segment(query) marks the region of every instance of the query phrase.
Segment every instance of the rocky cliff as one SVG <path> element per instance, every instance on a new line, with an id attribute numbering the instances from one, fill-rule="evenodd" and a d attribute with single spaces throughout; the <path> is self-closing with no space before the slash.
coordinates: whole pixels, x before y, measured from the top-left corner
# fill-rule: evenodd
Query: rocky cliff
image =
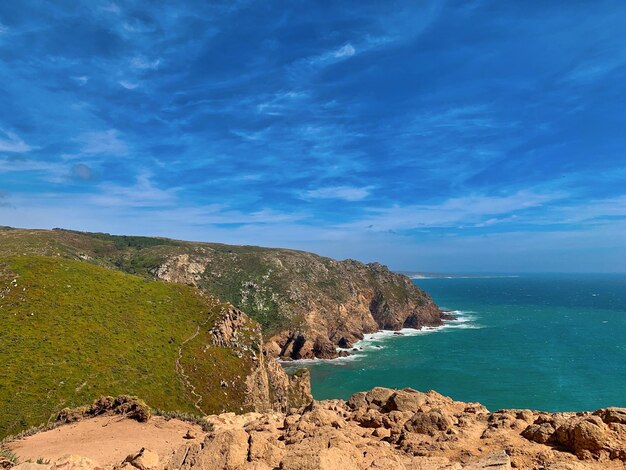
<path id="1" fill-rule="evenodd" d="M 8 450 L 23 458 L 38 457 L 54 463 L 16 465 L 13 470 L 84 469 L 97 468 L 98 462 L 108 469 L 211 469 L 354 470 L 358 469 L 489 470 L 526 469 L 541 470 L 623 469 L 626 462 L 626 409 L 609 408 L 590 413 L 547 413 L 528 410 L 504 410 L 490 412 L 480 404 L 458 402 L 434 392 L 422 393 L 411 389 L 397 390 L 376 388 L 368 392 L 356 393 L 348 401 L 334 400 L 312 403 L 285 413 L 220 414 L 206 417 L 212 430 L 204 432 L 190 424 L 181 444 L 185 423 L 164 423 L 157 418 L 154 428 L 175 430 L 169 439 L 161 434 L 156 437 L 148 421 L 129 434 L 128 426 L 118 420 L 95 425 L 100 434 L 91 435 L 89 421 L 8 443 Z M 72 453 L 83 451 L 82 457 L 62 457 L 64 453 Z M 110 441 L 115 439 L 117 425 L 119 440 L 112 447 Z M 103 452 L 104 438 L 112 449 Z M 127 458 L 117 448 L 126 448 Z"/>
<path id="2" fill-rule="evenodd" d="M 441 312 L 428 295 L 413 284 L 409 278 L 392 272 L 378 263 L 366 264 L 351 260 L 338 261 L 310 253 L 292 250 L 179 241 L 152 237 L 127 237 L 59 230 L 47 231 L 40 230 L 0 229 L 0 255 L 25 254 L 41 254 L 71 258 L 169 282 L 193 285 L 205 292 L 234 305 L 261 324 L 266 340 L 268 353 L 287 359 L 337 357 L 337 346 L 349 347 L 364 334 L 381 329 L 396 330 L 405 327 L 435 326 L 441 323 Z"/>
<path id="3" fill-rule="evenodd" d="M 365 334 L 382 329 L 398 330 L 405 327 L 416 328 L 439 325 L 441 321 L 441 312 L 429 296 L 418 288 L 406 277 L 392 272 L 379 263 L 365 264 L 352 260 L 338 261 L 309 253 L 287 250 L 203 247 L 197 246 L 193 254 L 175 255 L 168 258 L 153 272 L 158 278 L 169 281 L 191 283 L 238 306 L 264 325 L 271 336 L 266 347 L 274 355 L 285 359 L 332 358 L 337 356 L 337 346 L 348 348 Z"/>
<path id="4" fill-rule="evenodd" d="M 226 348 L 239 358 L 249 357 L 251 365 L 247 375 L 231 382 L 221 380 L 222 393 L 228 396 L 229 389 L 242 394 L 242 409 L 251 409 L 258 412 L 277 411 L 285 411 L 291 408 L 300 406 L 312 400 L 308 370 L 304 369 L 289 376 L 275 358 L 264 351 L 264 343 L 260 325 L 236 308 L 230 306 L 221 312 L 210 332 L 213 345 Z M 236 390 L 244 386 L 245 390 Z"/>

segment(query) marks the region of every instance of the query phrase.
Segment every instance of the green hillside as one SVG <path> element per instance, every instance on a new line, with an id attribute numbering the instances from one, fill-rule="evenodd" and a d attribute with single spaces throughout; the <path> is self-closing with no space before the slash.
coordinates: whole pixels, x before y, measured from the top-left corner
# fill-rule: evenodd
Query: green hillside
<path id="1" fill-rule="evenodd" d="M 231 388 L 226 396 L 220 389 L 221 379 L 234 381 L 237 376 L 245 376 L 251 365 L 245 356 L 240 358 L 229 349 L 211 346 L 209 331 L 223 305 L 202 295 L 192 287 L 155 281 L 75 260 L 40 256 L 6 256 L 6 251 L 58 255 L 67 248 L 43 231 L 43 236 L 23 237 L 18 248 L 0 243 L 0 398 L 0 438 L 46 421 L 52 413 L 62 408 L 89 403 L 100 395 L 132 394 L 141 397 L 151 406 L 167 410 L 198 412 L 194 404 L 202 396 L 199 405 L 204 412 L 240 409 L 245 391 L 241 386 Z M 108 242 L 103 241 L 102 250 L 109 249 Z M 100 242 L 92 238 L 91 249 Z"/>

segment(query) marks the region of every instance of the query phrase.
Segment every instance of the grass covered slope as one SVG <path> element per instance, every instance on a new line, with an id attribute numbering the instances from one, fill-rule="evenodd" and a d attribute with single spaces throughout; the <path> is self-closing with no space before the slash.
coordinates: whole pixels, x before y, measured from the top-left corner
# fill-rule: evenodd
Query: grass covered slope
<path id="1" fill-rule="evenodd" d="M 222 380 L 234 381 L 236 377 L 245 377 L 251 368 L 250 358 L 231 349 L 213 345 L 210 330 L 225 305 L 203 296 L 193 287 L 154 281 L 74 260 L 30 255 L 0 258 L 0 409 L 0 437 L 40 424 L 61 408 L 85 404 L 102 394 L 109 395 L 130 394 L 140 396 L 151 406 L 167 410 L 216 412 L 241 409 L 246 387 L 241 380 L 224 393 L 220 384 Z M 47 239 L 46 243 L 53 251 L 60 249 Z"/>

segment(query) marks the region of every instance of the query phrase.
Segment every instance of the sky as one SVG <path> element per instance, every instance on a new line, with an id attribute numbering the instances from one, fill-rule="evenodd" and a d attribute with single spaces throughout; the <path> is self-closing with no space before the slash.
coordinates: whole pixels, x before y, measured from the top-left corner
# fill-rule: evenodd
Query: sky
<path id="1" fill-rule="evenodd" d="M 384 262 L 394 269 L 435 272 L 626 272 L 626 4 L 622 1 L 357 1 L 352 2 L 251 0 L 207 1 L 42 1 L 0 2 L 0 224 L 19 227 L 72 229 L 303 249 L 334 257 Z"/>

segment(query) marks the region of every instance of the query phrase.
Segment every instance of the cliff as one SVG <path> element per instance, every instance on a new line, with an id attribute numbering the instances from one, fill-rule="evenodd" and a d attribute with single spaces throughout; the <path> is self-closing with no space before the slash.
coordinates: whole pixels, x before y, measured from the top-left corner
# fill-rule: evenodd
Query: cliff
<path id="1" fill-rule="evenodd" d="M 513 468 L 538 470 L 623 469 L 626 461 L 626 409 L 608 408 L 589 413 L 547 413 L 528 410 L 502 410 L 490 412 L 479 404 L 458 402 L 434 392 L 423 393 L 411 389 L 397 390 L 376 388 L 368 392 L 357 393 L 347 401 L 336 400 L 317 402 L 286 412 L 208 415 L 209 430 L 204 431 L 196 425 L 157 417 L 141 425 L 104 417 L 84 421 L 8 443 L 7 449 L 23 459 L 40 459 L 46 463 L 16 465 L 13 470 L 37 470 L 82 468 L 135 469 L 241 469 L 324 470 L 345 469 L 504 470 Z M 62 457 L 69 453 L 83 456 Z"/>
<path id="2" fill-rule="evenodd" d="M 268 341 L 266 346 L 269 354 L 288 359 L 337 357 L 337 346 L 349 347 L 364 334 L 381 329 L 396 330 L 405 327 L 435 326 L 441 323 L 441 312 L 428 295 L 417 287 L 405 276 L 394 273 L 378 263 L 366 264 L 351 260 L 338 261 L 302 251 L 179 241 L 160 238 L 117 236 L 61 230 L 25 230 L 0 228 L 0 256 L 20 254 L 40 254 L 70 258 L 119 270 L 149 278 L 190 285 L 239 308 L 260 324 Z"/>

